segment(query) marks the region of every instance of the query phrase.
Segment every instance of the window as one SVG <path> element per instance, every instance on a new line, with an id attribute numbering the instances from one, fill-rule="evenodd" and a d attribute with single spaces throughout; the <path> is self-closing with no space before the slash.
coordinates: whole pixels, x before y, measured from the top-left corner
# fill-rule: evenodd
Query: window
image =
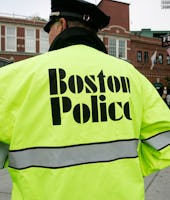
<path id="1" fill-rule="evenodd" d="M 40 53 L 44 53 L 48 51 L 49 47 L 49 42 L 48 35 L 44 30 L 40 30 Z"/>
<path id="2" fill-rule="evenodd" d="M 123 40 L 119 40 L 119 58 L 125 58 L 125 41 Z"/>
<path id="3" fill-rule="evenodd" d="M 148 52 L 144 52 L 144 62 L 147 63 L 149 62 L 149 57 Z"/>
<path id="4" fill-rule="evenodd" d="M 137 60 L 138 62 L 142 62 L 142 51 L 138 51 L 137 54 Z"/>
<path id="5" fill-rule="evenodd" d="M 158 56 L 158 62 L 159 64 L 163 64 L 163 56 L 164 55 L 160 54 Z"/>
<path id="6" fill-rule="evenodd" d="M 170 65 L 170 56 L 168 54 L 167 57 L 167 64 Z"/>
<path id="7" fill-rule="evenodd" d="M 6 26 L 6 38 L 5 47 L 6 51 L 16 51 L 16 28 L 13 26 Z"/>
<path id="8" fill-rule="evenodd" d="M 31 28 L 26 28 L 25 31 L 25 52 L 34 53 L 36 52 L 36 38 L 35 29 Z"/>
<path id="9" fill-rule="evenodd" d="M 109 42 L 109 54 L 113 56 L 117 56 L 116 51 L 117 50 L 116 45 L 116 39 L 111 39 L 110 37 Z"/>
<path id="10" fill-rule="evenodd" d="M 125 59 L 127 59 L 127 40 L 123 39 L 116 38 L 110 37 L 109 39 L 108 50 L 110 55 L 120 58 Z"/>

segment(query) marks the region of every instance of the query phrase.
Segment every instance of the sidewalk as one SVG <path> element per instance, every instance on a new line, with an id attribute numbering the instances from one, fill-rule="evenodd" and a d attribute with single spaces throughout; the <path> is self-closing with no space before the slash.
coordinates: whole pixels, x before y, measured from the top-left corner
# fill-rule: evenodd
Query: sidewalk
<path id="1" fill-rule="evenodd" d="M 170 167 L 168 168 L 163 170 L 146 178 L 145 179 L 145 184 L 146 196 L 146 200 L 169 200 L 170 198 Z"/>
<path id="2" fill-rule="evenodd" d="M 0 170 L 0 200 L 10 200 L 11 194 L 11 190 L 12 186 L 10 177 L 8 173 L 8 171 L 3 169 L 4 170 Z"/>
<path id="3" fill-rule="evenodd" d="M 156 173 L 146 178 L 145 179 L 146 200 L 169 200 L 170 198 L 170 168 L 166 168 L 168 169 L 163 170 L 158 173 Z M 5 170 L 0 170 L 0 200 L 10 200 L 11 193 L 11 189 L 12 185 L 11 184 L 11 180 L 7 171 Z"/>

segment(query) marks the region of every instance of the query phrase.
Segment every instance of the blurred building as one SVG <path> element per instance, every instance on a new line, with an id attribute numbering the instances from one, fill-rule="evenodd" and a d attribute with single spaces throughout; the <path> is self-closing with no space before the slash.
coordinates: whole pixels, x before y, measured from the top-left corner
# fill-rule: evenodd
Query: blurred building
<path id="1" fill-rule="evenodd" d="M 99 7 L 109 15 L 112 17 L 108 26 L 100 31 L 98 35 L 105 44 L 107 48 L 110 55 L 115 56 L 119 58 L 127 61 L 131 63 L 153 83 L 156 85 L 168 86 L 168 81 L 170 81 L 170 56 L 168 52 L 168 47 L 162 47 L 162 35 L 165 35 L 169 33 L 168 31 L 153 31 L 149 29 L 143 29 L 139 31 L 130 32 L 129 15 L 129 5 L 130 4 L 112 0 L 104 0 L 99 3 Z M 36 17 L 31 19 L 27 18 L 22 19 L 14 16 L 7 17 L 3 16 L 0 16 L 0 57 L 4 57 L 16 61 L 22 60 L 30 57 L 38 55 L 47 51 L 49 46 L 48 41 L 48 36 L 43 30 L 43 26 L 45 25 L 46 21 Z M 154 55 L 156 57 L 152 63 Z"/>
<path id="2" fill-rule="evenodd" d="M 126 60 L 131 63 L 142 73 L 155 85 L 162 85 L 170 88 L 170 50 L 167 45 L 167 47 L 162 47 L 162 36 L 169 34 L 170 30 L 168 31 L 153 31 L 149 29 L 142 29 L 141 31 L 131 32 L 129 29 L 130 25 L 129 24 L 129 3 L 123 3 L 119 1 L 108 0 L 104 0 L 100 2 L 99 7 L 111 16 L 111 20 L 109 25 L 100 32 L 99 35 L 104 42 L 108 50 L 109 54 L 120 58 Z"/>
<path id="3" fill-rule="evenodd" d="M 162 46 L 162 42 L 163 36 L 164 36 L 170 33 L 167 31 L 153 31 L 149 29 L 143 29 L 140 31 L 131 32 L 131 62 L 135 65 L 137 69 L 145 75 L 150 81 L 156 85 L 159 83 L 163 84 L 164 86 L 168 86 L 170 90 L 170 51 L 169 46 L 165 46 L 165 47 Z"/>
<path id="4" fill-rule="evenodd" d="M 7 15 L 5 16 L 0 16 L 0 57 L 3 57 L 11 60 L 16 61 L 22 60 L 45 52 L 48 50 L 49 43 L 48 42 L 48 35 L 43 31 L 43 27 L 46 22 L 36 17 L 30 18 L 23 17 L 14 15 L 12 16 Z"/>

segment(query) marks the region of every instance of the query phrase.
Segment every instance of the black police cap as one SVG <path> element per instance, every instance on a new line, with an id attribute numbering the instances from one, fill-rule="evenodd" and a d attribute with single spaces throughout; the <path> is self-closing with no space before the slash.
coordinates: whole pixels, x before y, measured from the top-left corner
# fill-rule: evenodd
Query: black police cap
<path id="1" fill-rule="evenodd" d="M 108 25 L 110 20 L 110 17 L 108 16 L 103 12 L 95 5 L 91 3 L 81 0 L 51 0 L 51 13 L 49 21 L 45 26 L 44 29 L 47 32 L 51 31 L 50 30 L 50 26 L 54 23 L 55 19 L 61 17 L 65 17 L 69 19 L 81 21 L 85 23 L 94 29 L 97 30 L 101 29 Z"/>

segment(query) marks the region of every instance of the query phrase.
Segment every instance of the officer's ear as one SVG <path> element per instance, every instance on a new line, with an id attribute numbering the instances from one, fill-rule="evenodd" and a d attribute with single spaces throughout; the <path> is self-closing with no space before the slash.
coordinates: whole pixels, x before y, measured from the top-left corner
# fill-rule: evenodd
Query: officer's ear
<path id="1" fill-rule="evenodd" d="M 59 21 L 61 27 L 61 31 L 64 31 L 67 27 L 67 22 L 65 18 L 60 18 Z"/>
<path id="2" fill-rule="evenodd" d="M 60 18 L 57 22 L 52 25 L 49 33 L 49 44 L 51 45 L 53 41 L 56 37 L 57 36 L 67 28 L 67 22 L 65 18 Z"/>

